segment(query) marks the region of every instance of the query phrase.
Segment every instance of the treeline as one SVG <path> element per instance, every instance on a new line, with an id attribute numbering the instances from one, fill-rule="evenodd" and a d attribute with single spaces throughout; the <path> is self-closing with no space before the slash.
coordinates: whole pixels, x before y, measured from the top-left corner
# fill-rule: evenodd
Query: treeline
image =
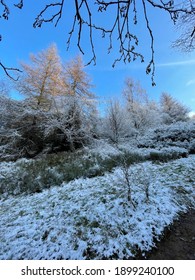
<path id="1" fill-rule="evenodd" d="M 59 151 L 72 151 L 90 143 L 95 139 L 107 139 L 116 144 L 123 140 L 146 133 L 149 128 L 156 127 L 161 124 L 171 124 L 180 121 L 187 121 L 189 110 L 168 94 L 163 92 L 159 103 L 149 100 L 146 92 L 139 83 L 130 78 L 126 78 L 121 100 L 110 100 L 103 115 L 98 115 L 97 104 L 97 99 L 92 90 L 93 86 L 89 77 L 85 71 L 81 58 L 79 56 L 67 63 L 62 63 L 55 45 L 51 45 L 48 49 L 44 50 L 36 55 L 30 55 L 30 64 L 22 63 L 21 66 L 23 71 L 18 81 L 14 82 L 14 86 L 17 91 L 25 97 L 25 99 L 18 101 L 8 97 L 8 89 L 5 83 L 1 82 L 0 89 L 0 154 L 2 159 L 14 160 L 23 157 L 34 157 L 41 153 L 51 153 Z"/>

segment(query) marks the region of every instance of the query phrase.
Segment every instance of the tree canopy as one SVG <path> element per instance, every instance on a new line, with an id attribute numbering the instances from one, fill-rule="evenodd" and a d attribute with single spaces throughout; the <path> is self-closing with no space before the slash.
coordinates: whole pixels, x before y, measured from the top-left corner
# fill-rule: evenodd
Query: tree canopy
<path id="1" fill-rule="evenodd" d="M 183 49 L 192 50 L 195 36 L 194 18 L 195 14 L 195 4 L 193 0 L 180 1 L 172 0 L 142 0 L 138 1 L 134 0 L 120 0 L 104 1 L 96 0 L 92 1 L 82 0 L 74 0 L 72 2 L 74 9 L 74 15 L 71 29 L 67 39 L 68 48 L 73 34 L 77 33 L 77 45 L 81 53 L 84 54 L 84 51 L 81 39 L 84 35 L 84 31 L 87 27 L 92 55 L 91 59 L 88 63 L 96 62 L 96 51 L 94 43 L 95 30 L 100 32 L 103 37 L 109 37 L 108 53 L 112 50 L 115 43 L 115 38 L 117 38 L 118 46 L 118 56 L 113 63 L 113 68 L 118 61 L 130 62 L 138 59 L 142 62 L 144 62 L 144 55 L 138 50 L 139 40 L 139 36 L 132 30 L 132 26 L 140 24 L 138 15 L 143 14 L 146 29 L 150 37 L 151 44 L 150 42 L 151 55 L 146 67 L 146 73 L 151 75 L 153 85 L 155 85 L 154 80 L 155 67 L 154 48 L 154 40 L 153 31 L 151 25 L 151 14 L 147 11 L 152 8 L 154 17 L 157 10 L 161 10 L 169 15 L 171 20 L 175 24 L 178 22 L 184 30 L 186 41 L 183 37 L 177 40 L 176 45 Z M 34 28 L 41 27 L 47 23 L 51 23 L 57 26 L 63 16 L 65 17 L 68 12 L 68 7 L 69 7 L 66 0 L 48 0 L 43 9 L 36 15 L 33 24 L 32 22 Z M 2 11 L 1 18 L 7 20 L 10 18 L 10 8 L 11 4 L 6 0 L 0 0 L 0 7 Z M 5 66 L 0 60 L 0 66 L 8 76 L 14 78 L 11 74 L 12 70 L 20 71 L 20 69 L 13 68 Z M 97 11 L 100 16 L 104 17 L 104 19 L 97 24 L 94 19 L 94 15 Z M 17 8 L 22 9 L 25 4 L 25 0 L 21 0 L 13 5 Z M 110 8 L 114 12 L 115 16 L 113 18 L 110 26 L 105 18 L 110 18 Z M 2 39 L 2 35 L 0 35 L 0 40 Z M 65 3 L 67 4 L 66 9 L 65 8 Z"/>

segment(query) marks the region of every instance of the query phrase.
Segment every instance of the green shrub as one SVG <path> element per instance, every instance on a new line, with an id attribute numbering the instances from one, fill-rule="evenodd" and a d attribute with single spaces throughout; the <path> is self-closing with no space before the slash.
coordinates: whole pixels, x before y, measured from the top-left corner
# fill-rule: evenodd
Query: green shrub
<path id="1" fill-rule="evenodd" d="M 172 148 L 163 148 L 160 150 L 154 150 L 150 152 L 149 159 L 153 161 L 159 161 L 166 162 L 170 160 L 174 160 L 183 157 L 188 157 L 188 151 L 186 149 L 182 148 L 174 147 L 170 147 Z"/>
<path id="2" fill-rule="evenodd" d="M 14 163 L 1 163 L 3 166 L 8 166 L 0 171 L 1 178 L 0 183 L 0 193 L 6 193 L 14 195 L 22 193 L 31 193 L 40 192 L 44 189 L 53 186 L 61 185 L 62 182 L 67 182 L 82 177 L 91 177 L 103 175 L 105 172 L 109 172 L 116 167 L 122 165 L 124 157 L 128 165 L 138 162 L 143 161 L 144 157 L 137 153 L 133 152 L 122 151 L 117 155 L 111 155 L 105 158 L 104 159 L 97 155 L 92 153 L 85 153 L 81 150 L 73 153 L 69 152 L 65 152 L 57 154 L 44 155 L 42 158 L 28 160 L 24 159 L 19 160 Z"/>

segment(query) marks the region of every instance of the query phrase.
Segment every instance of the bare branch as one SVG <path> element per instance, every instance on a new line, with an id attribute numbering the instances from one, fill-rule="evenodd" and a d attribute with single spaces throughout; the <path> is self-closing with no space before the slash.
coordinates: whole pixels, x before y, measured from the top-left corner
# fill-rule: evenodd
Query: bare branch
<path id="1" fill-rule="evenodd" d="M 22 9 L 24 4 L 23 5 L 23 0 L 21 0 L 18 4 L 14 4 L 14 6 L 20 9 Z"/>
<path id="2" fill-rule="evenodd" d="M 35 19 L 35 23 L 34 21 L 33 26 L 34 28 L 38 27 L 42 27 L 42 24 L 45 23 L 51 22 L 52 23 L 56 18 L 55 27 L 59 24 L 58 23 L 62 16 L 62 13 L 64 4 L 64 0 L 63 0 L 60 2 L 47 4 L 45 7 L 38 15 Z M 59 7 L 59 10 L 54 14 L 50 17 L 48 19 L 44 18 L 44 14 L 51 8 L 53 8 L 54 7 Z"/>
<path id="3" fill-rule="evenodd" d="M 177 25 L 178 30 L 181 31 L 181 34 L 179 38 L 174 42 L 172 46 L 182 51 L 185 51 L 190 52 L 194 50 L 195 50 L 195 43 L 194 45 L 195 39 L 195 11 L 194 9 L 194 14 L 185 14 L 179 18 Z"/>
<path id="4" fill-rule="evenodd" d="M 0 66 L 8 77 L 13 80 L 16 81 L 17 81 L 19 77 L 15 78 L 10 74 L 10 71 L 13 72 L 11 71 L 22 72 L 21 70 L 17 68 L 8 67 L 4 66 L 0 61 Z"/>
<path id="5" fill-rule="evenodd" d="M 2 17 L 6 20 L 8 20 L 10 12 L 8 5 L 3 1 L 5 0 L 0 0 L 0 3 L 3 7 L 3 13 L 0 17 Z"/>
<path id="6" fill-rule="evenodd" d="M 144 12 L 145 19 L 146 21 L 146 25 L 150 35 L 151 41 L 151 59 L 146 69 L 146 74 L 150 74 L 151 70 L 152 72 L 152 85 L 155 86 L 154 77 L 155 70 L 154 53 L 154 39 L 152 31 L 150 26 L 146 7 L 145 2 L 146 1 L 142 0 Z"/>
<path id="7" fill-rule="evenodd" d="M 92 56 L 88 64 L 92 63 L 96 64 L 96 47 L 94 41 L 97 32 L 100 32 L 103 38 L 107 37 L 109 41 L 108 46 L 108 53 L 110 53 L 114 47 L 114 42 L 117 47 L 119 55 L 116 58 L 112 66 L 115 67 L 116 63 L 122 61 L 125 63 L 129 63 L 139 58 L 144 63 L 144 55 L 138 50 L 139 42 L 138 35 L 133 33 L 133 26 L 138 24 L 139 15 L 144 15 L 145 23 L 145 27 L 149 34 L 151 42 L 150 46 L 151 50 L 151 56 L 148 64 L 146 68 L 146 73 L 151 75 L 152 83 L 154 85 L 155 62 L 154 55 L 154 38 L 151 25 L 150 24 L 150 18 L 147 12 L 148 8 L 150 8 L 163 11 L 169 15 L 174 24 L 181 22 L 178 26 L 187 27 L 185 31 L 185 36 L 182 35 L 175 44 L 183 47 L 183 49 L 194 50 L 195 26 L 194 20 L 195 16 L 195 12 L 194 1 L 190 0 L 183 1 L 179 4 L 174 0 L 144 0 L 140 1 L 142 5 L 139 5 L 137 0 L 112 0 L 114 1 L 98 0 L 91 1 L 83 0 L 74 0 L 73 3 L 75 10 L 71 29 L 68 36 L 67 44 L 67 48 L 69 48 L 73 34 L 77 34 L 77 46 L 81 53 L 84 54 L 83 39 L 84 30 L 88 30 L 88 38 Z M 33 26 L 34 28 L 39 27 L 41 28 L 44 23 L 53 23 L 55 27 L 57 26 L 63 16 L 65 0 L 48 0 L 48 2 L 36 17 Z M 94 19 L 92 5 L 97 5 L 97 14 L 101 15 L 102 14 L 110 15 L 109 7 L 113 9 L 112 17 L 114 15 L 111 26 L 108 26 L 108 22 L 105 20 L 98 24 L 96 24 Z M 10 10 L 6 0 L 0 0 L 0 6 L 3 6 L 3 12 L 1 17 L 7 20 L 10 14 Z M 15 7 L 22 9 L 24 4 L 24 0 L 19 0 L 18 4 L 14 4 Z"/>

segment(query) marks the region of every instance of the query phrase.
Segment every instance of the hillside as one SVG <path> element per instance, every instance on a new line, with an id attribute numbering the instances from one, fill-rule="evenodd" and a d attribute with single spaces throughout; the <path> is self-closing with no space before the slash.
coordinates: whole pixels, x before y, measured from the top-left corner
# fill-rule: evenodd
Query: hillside
<path id="1" fill-rule="evenodd" d="M 164 163 L 147 161 L 142 163 L 136 163 L 130 166 L 128 171 L 131 184 L 131 192 L 132 204 L 128 199 L 128 186 L 122 167 L 117 167 L 101 176 L 97 176 L 93 178 L 81 178 L 46 189 L 39 193 L 3 196 L 0 201 L 0 218 L 1 222 L 0 233 L 0 259 L 122 259 L 135 258 L 140 252 L 143 256 L 155 246 L 155 242 L 161 238 L 165 229 L 171 225 L 173 221 L 178 218 L 180 214 L 185 212 L 194 207 L 195 167 L 195 156 L 191 155 L 187 158 L 183 158 Z M 12 169 L 12 165 L 7 165 L 6 169 Z"/>

